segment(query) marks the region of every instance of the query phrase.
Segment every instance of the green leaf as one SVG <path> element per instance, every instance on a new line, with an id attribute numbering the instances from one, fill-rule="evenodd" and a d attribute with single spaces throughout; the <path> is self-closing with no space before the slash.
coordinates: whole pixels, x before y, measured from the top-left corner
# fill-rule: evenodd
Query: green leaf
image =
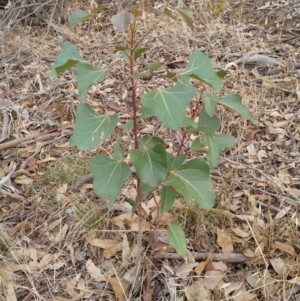
<path id="1" fill-rule="evenodd" d="M 114 151 L 112 155 L 113 159 L 118 160 L 123 160 L 125 156 L 125 150 L 122 144 L 119 143 L 119 141 L 116 141 L 113 147 Z"/>
<path id="2" fill-rule="evenodd" d="M 96 155 L 92 160 L 90 165 L 90 169 L 92 173 L 93 177 L 93 184 L 95 193 L 101 198 L 109 198 L 109 209 L 111 209 L 118 195 L 120 194 L 122 186 L 130 174 L 130 168 L 125 162 L 113 160 L 108 157 L 104 155 Z"/>
<path id="3" fill-rule="evenodd" d="M 186 159 L 186 155 L 185 154 L 181 154 L 177 156 L 174 156 L 168 153 L 167 154 L 167 169 L 168 171 L 175 170 L 181 167 L 183 163 Z"/>
<path id="4" fill-rule="evenodd" d="M 163 141 L 159 138 L 155 137 L 148 138 L 140 138 L 139 141 L 140 148 L 131 151 L 130 156 L 132 163 L 136 170 L 137 174 L 142 182 L 151 187 L 157 187 L 162 180 L 166 178 L 167 172 L 167 156 L 165 148 Z"/>
<path id="5" fill-rule="evenodd" d="M 60 53 L 57 58 L 55 63 L 48 75 L 51 77 L 54 77 L 62 73 L 66 70 L 69 69 L 74 66 L 79 62 L 83 62 L 85 60 L 83 60 L 75 46 L 70 43 L 70 42 L 67 41 L 63 43 Z"/>
<path id="6" fill-rule="evenodd" d="M 201 208 L 206 209 L 213 208 L 215 201 L 213 189 L 213 185 L 212 181 L 210 177 L 209 168 L 202 158 L 197 158 L 187 162 L 180 167 L 175 170 L 170 171 L 166 179 L 163 183 L 164 186 L 170 186 L 180 195 L 184 198 L 187 203 L 194 199 L 198 203 Z"/>
<path id="7" fill-rule="evenodd" d="M 163 13 L 164 14 L 170 18 L 174 20 L 176 20 L 176 18 L 171 12 L 168 8 L 164 8 Z"/>
<path id="8" fill-rule="evenodd" d="M 224 79 L 226 77 L 227 73 L 225 70 L 219 70 L 221 71 L 217 71 L 216 74 L 222 79 Z"/>
<path id="9" fill-rule="evenodd" d="M 249 109 L 242 104 L 242 100 L 240 95 L 236 94 L 230 94 L 220 99 L 219 103 L 235 111 L 241 115 L 244 120 L 249 120 L 254 123 L 257 123 L 257 121 L 252 117 L 250 112 Z"/>
<path id="10" fill-rule="evenodd" d="M 161 213 L 166 212 L 172 208 L 174 204 L 175 200 L 175 191 L 170 188 L 166 186 L 163 186 L 161 192 L 161 201 L 162 199 L 161 208 Z"/>
<path id="11" fill-rule="evenodd" d="M 134 59 L 136 60 L 144 53 L 150 48 L 146 47 L 144 48 L 140 48 L 136 49 L 134 55 Z"/>
<path id="12" fill-rule="evenodd" d="M 198 127 L 199 131 L 209 134 L 211 134 L 215 133 L 215 131 L 219 129 L 220 125 L 220 120 L 218 117 L 214 116 L 212 117 L 207 114 L 207 113 L 204 109 L 200 111 L 199 118 Z"/>
<path id="13" fill-rule="evenodd" d="M 90 105 L 86 104 L 79 104 L 77 108 L 74 133 L 70 140 L 70 145 L 75 145 L 81 150 L 90 150 L 98 146 L 102 143 L 111 135 L 115 128 L 118 122 L 118 114 L 110 115 L 108 114 L 100 115 L 95 112 Z"/>
<path id="14" fill-rule="evenodd" d="M 177 8 L 177 10 L 183 19 L 187 24 L 189 27 L 193 28 L 193 23 L 192 19 L 193 19 L 192 11 L 189 9 L 184 7 L 182 8 Z"/>
<path id="15" fill-rule="evenodd" d="M 234 146 L 235 142 L 234 138 L 230 135 L 224 134 L 212 134 L 214 135 L 207 134 L 203 134 L 200 140 L 200 143 L 207 146 L 208 148 L 208 161 L 210 165 L 211 168 L 215 168 L 218 166 L 221 153 L 223 149 Z"/>
<path id="16" fill-rule="evenodd" d="M 77 10 L 71 14 L 70 19 L 70 26 L 72 27 L 76 25 L 82 21 L 87 19 L 92 15 L 84 11 L 79 9 L 80 10 Z"/>
<path id="17" fill-rule="evenodd" d="M 193 141 L 190 149 L 193 152 L 195 152 L 208 153 L 208 149 L 207 148 L 203 148 L 205 147 L 200 143 L 200 139 L 197 139 Z"/>
<path id="18" fill-rule="evenodd" d="M 151 71 L 149 72 L 152 72 L 159 68 L 163 65 L 163 63 L 157 62 L 153 62 L 147 65 L 149 66 L 145 67 Z"/>
<path id="19" fill-rule="evenodd" d="M 185 256 L 187 252 L 186 247 L 186 238 L 184 233 L 181 228 L 177 225 L 173 224 L 169 224 L 168 226 L 169 240 L 170 244 L 176 251 L 179 255 L 184 256 Z"/>
<path id="20" fill-rule="evenodd" d="M 126 11 L 127 10 L 122 10 L 122 11 L 112 17 L 111 20 L 112 24 L 121 32 L 125 33 L 127 31 L 130 24 L 134 20 L 134 16 L 133 14 Z"/>
<path id="21" fill-rule="evenodd" d="M 148 185 L 142 182 L 141 183 L 141 189 L 142 195 L 143 197 L 147 197 L 150 193 L 154 192 L 157 188 L 158 187 L 151 187 Z"/>
<path id="22" fill-rule="evenodd" d="M 199 50 L 194 50 L 196 51 L 193 51 L 190 57 L 188 65 L 187 70 L 182 73 L 181 75 L 188 75 L 191 77 L 204 82 L 208 84 L 213 87 L 213 88 L 218 90 L 222 89 L 223 85 L 223 83 L 215 71 L 212 64 L 211 59 Z"/>
<path id="23" fill-rule="evenodd" d="M 109 72 L 93 66 L 86 63 L 78 63 L 76 67 L 76 71 L 75 71 L 78 84 L 79 95 L 81 98 L 85 98 L 87 94 L 88 91 L 93 84 L 103 81 L 109 74 Z"/>
<path id="24" fill-rule="evenodd" d="M 136 82 L 141 76 L 141 73 L 135 70 L 134 73 L 134 78 Z"/>
<path id="25" fill-rule="evenodd" d="M 184 116 L 182 123 L 182 127 L 190 127 L 194 129 L 198 129 L 196 128 L 198 127 L 196 122 L 195 121 L 191 119 L 186 116 Z"/>
<path id="26" fill-rule="evenodd" d="M 184 114 L 187 107 L 195 95 L 196 95 L 197 91 L 194 87 L 181 84 L 174 85 L 174 87 L 152 91 L 148 93 L 143 96 L 142 101 L 143 106 L 151 110 L 158 118 L 158 119 L 168 127 L 174 130 L 178 130 L 182 125 L 184 118 Z"/>
<path id="27" fill-rule="evenodd" d="M 206 111 L 208 115 L 212 117 L 214 113 L 216 105 L 219 101 L 219 98 L 216 96 L 206 96 L 206 95 L 202 93 L 201 96 L 201 100 L 203 101 L 205 110 Z"/>
<path id="28" fill-rule="evenodd" d="M 130 131 L 133 127 L 133 120 L 129 120 L 124 124 L 119 124 L 118 127 L 126 131 Z"/>
<path id="29" fill-rule="evenodd" d="M 150 108 L 142 107 L 140 110 L 141 113 L 143 118 L 150 118 L 154 116 L 155 114 Z"/>
<path id="30" fill-rule="evenodd" d="M 169 71 L 167 71 L 167 73 L 166 77 L 174 82 L 177 82 L 177 78 L 175 74 Z"/>

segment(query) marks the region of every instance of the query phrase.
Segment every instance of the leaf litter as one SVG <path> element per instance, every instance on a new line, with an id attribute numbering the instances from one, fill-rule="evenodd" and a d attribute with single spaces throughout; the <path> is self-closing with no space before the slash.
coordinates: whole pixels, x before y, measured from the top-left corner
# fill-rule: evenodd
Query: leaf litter
<path id="1" fill-rule="evenodd" d="M 226 6 L 221 0 L 218 6 L 208 1 L 203 2 L 200 9 L 198 1 L 189 1 L 196 17 L 193 35 L 184 27 L 166 25 L 167 31 L 152 40 L 154 48 L 167 45 L 161 52 L 149 51 L 147 60 L 161 62 L 186 62 L 190 51 L 199 48 L 212 58 L 217 69 L 226 68 L 228 73 L 224 89 L 229 93 L 238 93 L 258 121 L 257 126 L 247 124 L 228 111 L 219 109 L 218 114 L 222 115 L 222 133 L 234 134 L 237 144 L 224 154 L 218 169 L 212 172 L 218 202 L 217 207 L 209 212 L 203 212 L 191 204 L 188 208 L 176 199 L 174 211 L 166 217 L 159 230 L 157 251 L 159 256 L 152 284 L 156 297 L 193 300 L 253 300 L 261 298 L 268 300 L 288 298 L 295 301 L 299 296 L 299 176 L 299 64 L 300 56 L 297 44 L 295 16 L 298 7 L 292 1 L 288 7 L 282 2 L 272 6 L 256 0 L 257 10 L 253 10 L 252 2 Z M 73 182 L 88 172 L 89 151 L 82 155 L 70 147 L 68 141 L 73 129 L 74 106 L 80 103 L 74 83 L 69 81 L 68 72 L 55 83 L 41 75 L 46 74 L 59 50 L 60 39 L 50 34 L 48 48 L 43 52 L 37 37 L 45 34 L 44 28 L 37 26 L 21 27 L 29 40 L 19 57 L 12 58 L 8 72 L 2 73 L 0 87 L 1 136 L 0 191 L 1 202 L 0 211 L 1 298 L 6 300 L 33 299 L 80 300 L 84 298 L 90 300 L 108 299 L 127 300 L 143 290 L 140 284 L 142 275 L 135 275 L 137 216 L 131 217 L 131 206 L 127 201 L 134 193 L 134 183 L 128 183 L 118 204 L 111 212 L 106 212 L 106 203 L 94 196 L 89 183 L 72 193 L 67 190 Z M 96 112 L 104 113 L 104 103 L 126 116 L 131 112 L 127 102 L 128 90 L 109 78 L 91 89 L 86 99 Z M 109 56 L 113 48 L 121 42 L 122 36 L 115 37 L 111 27 L 104 24 L 94 34 L 96 44 L 104 45 L 101 51 L 105 62 L 120 81 L 126 78 L 125 68 L 121 58 Z M 168 254 L 175 255 L 165 235 L 165 226 L 175 220 L 180 223 L 187 235 L 188 244 L 187 257 L 167 258 Z M 168 81 L 155 77 L 155 72 L 150 80 L 142 80 L 138 93 L 140 97 L 152 87 L 169 88 Z M 79 25 L 76 30 L 77 38 L 93 61 L 98 63 L 98 58 L 90 51 L 86 25 Z M 245 254 L 247 261 L 219 261 L 218 255 Z M 155 203 L 153 199 L 143 206 L 145 211 L 156 219 Z M 19 44 L 17 36 L 13 33 L 7 37 L 6 47 L 14 48 Z M 238 29 L 232 16 L 242 9 L 244 18 Z M 140 129 L 146 133 L 156 132 L 159 126 L 154 122 Z M 100 152 L 112 153 L 112 145 L 109 140 Z M 152 229 L 152 221 L 145 221 L 143 228 L 145 234 Z M 167 142 L 171 152 L 176 151 L 177 141 Z M 76 33 L 64 28 L 65 33 L 71 38 Z M 30 53 L 35 61 L 28 62 L 26 58 Z M 184 146 L 189 147 L 193 139 L 192 135 Z M 124 142 L 129 140 L 124 129 Z M 16 138 L 12 142 L 1 139 Z M 101 15 L 104 19 L 112 16 Z M 291 18 L 283 18 L 290 13 Z"/>

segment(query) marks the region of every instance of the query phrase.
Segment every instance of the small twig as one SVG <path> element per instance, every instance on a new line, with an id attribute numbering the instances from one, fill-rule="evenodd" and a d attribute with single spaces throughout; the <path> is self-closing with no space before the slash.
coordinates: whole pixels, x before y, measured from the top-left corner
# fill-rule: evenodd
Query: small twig
<path id="1" fill-rule="evenodd" d="M 231 263 L 237 263 L 244 262 L 249 260 L 249 258 L 239 253 L 196 253 L 195 255 L 195 259 L 198 260 L 205 260 L 210 257 L 213 261 L 221 261 Z M 159 252 L 159 253 L 153 255 L 153 258 L 158 259 L 182 259 L 184 258 L 176 253 Z"/>

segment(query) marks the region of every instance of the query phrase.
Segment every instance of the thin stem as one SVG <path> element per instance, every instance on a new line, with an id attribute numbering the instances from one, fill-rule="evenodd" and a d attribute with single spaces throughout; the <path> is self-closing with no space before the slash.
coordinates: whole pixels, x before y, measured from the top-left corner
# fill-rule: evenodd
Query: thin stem
<path id="1" fill-rule="evenodd" d="M 138 132 L 137 117 L 138 105 L 136 97 L 136 82 L 134 76 L 134 72 L 135 62 L 134 58 L 135 46 L 135 34 L 136 30 L 135 28 L 136 24 L 134 23 L 130 25 L 130 63 L 130 74 L 132 90 L 132 95 L 133 117 L 133 121 L 134 141 L 135 149 L 139 149 L 138 140 Z M 139 228 L 137 244 L 138 246 L 137 263 L 138 268 L 141 262 L 142 256 L 142 219 L 143 221 L 142 203 L 143 199 L 141 191 L 141 183 L 139 178 L 137 175 L 137 196 L 138 206 Z"/>

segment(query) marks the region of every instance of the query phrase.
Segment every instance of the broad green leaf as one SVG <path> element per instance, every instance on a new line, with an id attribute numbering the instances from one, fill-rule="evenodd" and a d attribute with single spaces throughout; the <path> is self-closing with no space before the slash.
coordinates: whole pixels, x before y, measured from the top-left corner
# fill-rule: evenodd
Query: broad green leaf
<path id="1" fill-rule="evenodd" d="M 144 53 L 150 48 L 146 47 L 144 48 L 139 48 L 135 50 L 134 55 L 134 59 L 136 60 Z"/>
<path id="2" fill-rule="evenodd" d="M 184 118 L 184 114 L 187 107 L 197 93 L 197 89 L 191 86 L 187 86 L 182 84 L 178 84 L 173 87 L 164 89 L 159 89 L 148 93 L 143 96 L 142 101 L 143 106 L 151 110 L 158 118 L 158 119 L 168 127 L 174 130 L 178 130 L 182 125 Z"/>
<path id="3" fill-rule="evenodd" d="M 190 127 L 194 129 L 198 129 L 196 128 L 198 127 L 196 122 L 193 120 L 184 115 L 184 117 L 182 123 L 182 127 Z"/>
<path id="4" fill-rule="evenodd" d="M 189 202 L 194 199 L 198 203 L 200 207 L 204 209 L 208 209 L 213 207 L 215 201 L 213 189 L 213 185 L 212 181 L 210 177 L 209 168 L 205 162 L 201 158 L 196 158 L 184 164 L 179 168 L 175 170 L 170 171 L 166 179 L 163 183 L 163 185 L 173 187 L 174 190 L 185 199 L 186 202 Z"/>
<path id="5" fill-rule="evenodd" d="M 163 63 L 157 62 L 152 62 L 154 63 L 150 63 L 146 68 L 150 70 L 150 72 L 152 72 L 159 68 L 163 65 Z"/>
<path id="6" fill-rule="evenodd" d="M 70 26 L 72 27 L 76 25 L 82 21 L 87 19 L 92 15 L 84 11 L 79 9 L 80 10 L 77 10 L 71 14 L 70 19 Z"/>
<path id="7" fill-rule="evenodd" d="M 118 114 L 110 115 L 108 114 L 100 115 L 95 112 L 90 105 L 86 104 L 80 104 L 77 108 L 74 133 L 70 140 L 70 145 L 75 145 L 81 150 L 90 150 L 98 146 L 102 143 L 111 135 L 115 128 L 118 122 Z"/>
<path id="8" fill-rule="evenodd" d="M 109 209 L 111 209 L 117 196 L 120 194 L 122 186 L 130 174 L 130 170 L 129 166 L 125 163 L 121 161 L 114 160 L 104 155 L 96 155 L 92 160 L 90 165 L 90 169 L 92 173 L 93 177 L 93 184 L 94 190 L 97 195 L 102 198 L 109 198 Z"/>
<path id="9" fill-rule="evenodd" d="M 200 143 L 200 139 L 197 139 L 193 141 L 190 149 L 193 152 L 195 152 L 208 153 L 208 149 L 205 147 L 204 146 L 204 145 Z"/>
<path id="10" fill-rule="evenodd" d="M 166 177 L 167 173 L 167 156 L 164 144 L 162 140 L 155 137 L 151 137 L 150 139 L 140 138 L 139 141 L 140 148 L 132 150 L 130 154 L 131 159 L 132 163 L 136 170 L 137 174 L 142 182 L 151 187 L 157 187 L 162 180 Z"/>
<path id="11" fill-rule="evenodd" d="M 202 93 L 201 95 L 201 99 L 204 104 L 205 111 L 206 111 L 208 115 L 212 117 L 215 111 L 216 104 L 219 102 L 219 98 L 216 96 L 206 96 L 206 95 Z"/>
<path id="12" fill-rule="evenodd" d="M 166 77 L 174 82 L 177 82 L 177 78 L 175 74 L 169 71 L 167 71 L 167 73 Z"/>
<path id="13" fill-rule="evenodd" d="M 130 23 L 134 21 L 134 16 L 133 14 L 126 11 L 127 10 L 122 10 L 122 11 L 112 17 L 111 20 L 112 24 L 121 32 L 125 33 L 127 31 L 130 24 Z"/>
<path id="14" fill-rule="evenodd" d="M 215 133 L 215 131 L 219 129 L 220 125 L 220 120 L 218 117 L 214 116 L 212 117 L 208 115 L 205 109 L 204 109 L 200 111 L 199 118 L 198 127 L 199 131 L 209 134 L 211 134 Z"/>
<path id="15" fill-rule="evenodd" d="M 186 238 L 184 233 L 181 228 L 177 225 L 173 224 L 169 224 L 168 226 L 169 240 L 170 244 L 176 251 L 179 255 L 184 256 L 185 256 L 187 252 L 186 247 Z"/>
<path id="16" fill-rule="evenodd" d="M 133 120 L 129 120 L 124 124 L 119 124 L 118 127 L 126 131 L 130 131 L 133 127 Z"/>
<path id="17" fill-rule="evenodd" d="M 147 197 L 150 193 L 154 192 L 157 188 L 158 187 L 151 187 L 148 185 L 142 182 L 141 183 L 141 189 L 142 195 L 143 197 Z"/>
<path id="18" fill-rule="evenodd" d="M 189 9 L 184 7 L 182 8 L 177 8 L 177 10 L 183 19 L 187 24 L 189 27 L 193 28 L 193 24 L 192 20 L 193 18 L 192 11 Z"/>
<path id="19" fill-rule="evenodd" d="M 49 73 L 49 77 L 54 77 L 60 74 L 74 66 L 79 62 L 83 62 L 85 60 L 83 60 L 75 46 L 70 43 L 70 42 L 67 41 L 63 43 L 61 50 L 52 69 Z"/>
<path id="20" fill-rule="evenodd" d="M 163 186 L 161 192 L 161 213 L 166 212 L 172 208 L 174 204 L 175 200 L 175 191 L 170 188 L 166 186 Z"/>
<path id="21" fill-rule="evenodd" d="M 216 74 L 222 79 L 224 79 L 226 77 L 227 73 L 225 70 L 219 70 L 221 71 L 217 71 Z"/>
<path id="22" fill-rule="evenodd" d="M 181 154 L 177 156 L 174 156 L 168 153 L 167 154 L 167 167 L 168 171 L 175 170 L 181 167 L 183 163 L 186 159 L 186 155 L 185 154 Z"/>
<path id="23" fill-rule="evenodd" d="M 176 20 L 176 18 L 171 12 L 168 8 L 164 8 L 163 13 L 164 14 L 170 18 L 174 20 Z"/>
<path id="24" fill-rule="evenodd" d="M 219 102 L 221 104 L 235 111 L 241 115 L 244 120 L 249 120 L 254 123 L 258 122 L 252 117 L 250 112 L 249 109 L 242 104 L 242 100 L 240 95 L 236 94 L 230 94 L 226 96 L 221 98 Z"/>
<path id="25" fill-rule="evenodd" d="M 140 111 L 142 115 L 143 118 L 150 118 L 154 116 L 155 114 L 152 109 L 144 107 L 142 107 Z"/>
<path id="26" fill-rule="evenodd" d="M 186 85 L 192 85 L 190 79 L 190 77 L 188 76 L 182 75 L 178 75 L 177 78 L 178 82 L 183 84 Z"/>
<path id="27" fill-rule="evenodd" d="M 207 146 L 208 150 L 207 154 L 209 163 L 211 168 L 215 168 L 219 165 L 219 160 L 222 150 L 228 147 L 232 147 L 235 143 L 234 137 L 230 135 L 224 134 L 203 134 L 200 140 L 200 143 Z"/>
<path id="28" fill-rule="evenodd" d="M 109 74 L 109 72 L 93 66 L 86 63 L 78 63 L 76 67 L 76 71 L 75 71 L 78 84 L 79 95 L 81 98 L 85 98 L 87 94 L 88 91 L 93 84 L 103 81 Z"/>
<path id="29" fill-rule="evenodd" d="M 214 69 L 210 58 L 205 55 L 204 53 L 199 50 L 194 50 L 196 51 L 193 51 L 190 57 L 188 65 L 187 70 L 182 73 L 181 75 L 188 75 L 191 77 L 204 82 L 208 84 L 213 87 L 213 88 L 218 90 L 222 89 L 223 85 L 222 81 L 219 77 Z"/>
<path id="30" fill-rule="evenodd" d="M 118 160 L 123 160 L 125 156 L 125 150 L 122 144 L 119 143 L 119 141 L 116 141 L 113 147 L 114 151 L 112 155 L 113 159 Z"/>

